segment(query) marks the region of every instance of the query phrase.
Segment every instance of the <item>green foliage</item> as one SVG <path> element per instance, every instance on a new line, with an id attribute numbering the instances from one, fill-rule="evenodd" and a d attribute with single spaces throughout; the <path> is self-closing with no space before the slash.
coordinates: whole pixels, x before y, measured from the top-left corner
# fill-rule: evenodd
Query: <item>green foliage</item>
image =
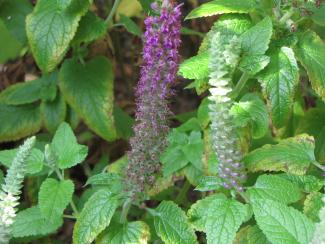
<path id="1" fill-rule="evenodd" d="M 325 207 L 325 204 L 323 200 L 323 194 L 319 192 L 313 192 L 307 196 L 305 201 L 304 202 L 304 207 L 303 211 L 307 217 L 315 222 L 320 222 L 319 213 L 321 209 L 321 208 Z"/>
<path id="2" fill-rule="evenodd" d="M 248 225 L 240 230 L 237 234 L 235 239 L 234 244 L 257 244 L 255 243 L 264 244 L 271 244 L 266 238 L 262 231 L 257 227 L 259 226 L 252 226 Z"/>
<path id="3" fill-rule="evenodd" d="M 120 14 L 120 19 L 118 24 L 119 24 L 125 27 L 127 31 L 139 37 L 143 36 L 142 35 L 142 31 L 134 21 L 130 18 L 122 14 Z"/>
<path id="4" fill-rule="evenodd" d="M 312 175 L 299 175 L 285 174 L 281 174 L 277 176 L 279 176 L 284 178 L 292 182 L 297 185 L 300 189 L 307 193 L 317 192 L 318 191 L 323 187 L 325 183 L 323 180 L 319 179 Z"/>
<path id="5" fill-rule="evenodd" d="M 204 176 L 200 181 L 198 185 L 195 189 L 195 190 L 205 192 L 205 191 L 209 191 L 218 190 L 221 186 L 222 182 L 220 178 L 215 176 Z"/>

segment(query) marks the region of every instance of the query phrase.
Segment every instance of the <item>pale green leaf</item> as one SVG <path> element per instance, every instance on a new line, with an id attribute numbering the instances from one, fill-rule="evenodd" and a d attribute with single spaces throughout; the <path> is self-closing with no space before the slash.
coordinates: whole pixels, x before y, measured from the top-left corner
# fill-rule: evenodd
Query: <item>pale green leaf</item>
<path id="1" fill-rule="evenodd" d="M 182 76 L 187 79 L 201 79 L 209 76 L 209 69 L 208 65 L 209 61 L 209 54 L 208 52 L 204 52 L 200 54 L 199 54 L 184 61 L 180 66 L 178 73 Z"/>
<path id="2" fill-rule="evenodd" d="M 91 185 L 97 187 L 95 186 L 107 187 L 107 189 L 114 193 L 119 193 L 123 191 L 123 187 L 124 188 L 122 179 L 118 174 L 114 173 L 104 173 L 106 172 L 98 174 L 92 176 L 87 180 L 86 185 Z"/>
<path id="3" fill-rule="evenodd" d="M 321 209 L 321 208 L 325 207 L 325 204 L 323 200 L 324 194 L 323 194 L 319 192 L 313 192 L 307 196 L 304 202 L 304 206 L 303 210 L 306 216 L 310 219 L 315 222 L 320 222 L 319 213 Z"/>
<path id="4" fill-rule="evenodd" d="M 266 237 L 263 233 L 258 227 L 259 226 L 252 226 L 248 225 L 240 230 L 237 234 L 233 244 L 271 244 L 266 238 Z"/>
<path id="5" fill-rule="evenodd" d="M 246 72 L 250 75 L 254 75 L 261 71 L 262 70 L 269 64 L 270 60 L 270 59 L 268 56 L 264 55 L 247 55 L 249 56 L 244 56 L 241 60 L 239 64 L 239 68 L 244 72 Z"/>
<path id="6" fill-rule="evenodd" d="M 315 176 L 311 175 L 297 175 L 287 174 L 283 173 L 278 175 L 279 176 L 290 181 L 295 184 L 303 191 L 307 193 L 318 191 L 324 186 L 325 182 L 324 180 L 316 178 Z"/>
<path id="7" fill-rule="evenodd" d="M 116 133 L 114 125 L 113 110 L 114 106 L 113 105 L 114 98 L 113 93 L 113 71 L 111 62 L 104 57 L 97 57 L 84 64 L 78 63 L 77 59 L 72 59 L 65 61 L 60 71 L 60 87 L 65 99 L 68 103 L 94 132 L 103 138 L 110 141 L 116 139 Z"/>
<path id="8" fill-rule="evenodd" d="M 211 191 L 219 189 L 222 185 L 222 181 L 219 177 L 215 176 L 204 176 L 204 177 L 200 179 L 199 183 L 195 189 L 195 190 L 203 192 L 207 191 Z"/>

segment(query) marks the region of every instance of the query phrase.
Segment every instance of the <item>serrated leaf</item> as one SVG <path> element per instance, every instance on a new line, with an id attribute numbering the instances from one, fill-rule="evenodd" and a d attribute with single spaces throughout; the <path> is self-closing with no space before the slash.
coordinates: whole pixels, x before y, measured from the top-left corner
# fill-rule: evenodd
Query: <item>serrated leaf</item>
<path id="1" fill-rule="evenodd" d="M 118 201 L 117 197 L 107 190 L 99 190 L 88 200 L 78 218 L 74 228 L 73 237 L 73 244 L 88 244 L 92 243 L 95 239 L 110 223 L 112 217 L 115 211 L 118 206 Z"/>
<path id="2" fill-rule="evenodd" d="M 273 244 L 309 244 L 313 234 L 315 228 L 313 223 L 304 215 L 302 213 L 291 207 L 286 206 L 286 205 L 275 201 L 263 199 L 255 199 L 252 203 L 255 218 L 259 227 L 263 232 L 266 236 L 269 241 Z"/>
<path id="3" fill-rule="evenodd" d="M 114 173 L 101 173 L 90 177 L 87 181 L 85 186 L 90 185 L 97 187 L 95 186 L 100 186 L 107 187 L 111 192 L 115 193 L 119 193 L 123 191 L 122 179 L 121 178 L 118 174 Z"/>
<path id="4" fill-rule="evenodd" d="M 220 178 L 216 176 L 205 176 L 201 179 L 200 179 L 199 183 L 195 189 L 195 190 L 203 192 L 207 191 L 211 191 L 219 189 L 222 185 L 222 182 Z"/>
<path id="5" fill-rule="evenodd" d="M 33 148 L 30 154 L 26 160 L 26 170 L 27 174 L 35 174 L 41 171 L 43 167 L 44 158 L 44 154 L 39 149 Z M 8 168 L 9 168 L 12 162 L 18 151 L 18 149 L 12 149 L 10 150 L 6 150 L 0 151 L 0 162 Z"/>
<path id="6" fill-rule="evenodd" d="M 27 35 L 33 55 L 38 65 L 42 71 L 46 73 L 51 71 L 60 63 L 68 49 L 70 41 L 73 39 L 77 29 L 79 21 L 84 12 L 76 12 L 69 8 L 77 0 L 63 1 L 55 1 L 39 0 L 31 14 L 27 16 L 26 23 Z M 84 0 L 83 2 L 90 4 L 88 0 Z"/>
<path id="7" fill-rule="evenodd" d="M 154 220 L 154 224 L 157 235 L 167 244 L 180 244 L 185 243 L 190 244 L 194 244 L 198 243 L 194 231 L 191 227 L 185 214 L 181 208 L 180 208 L 174 203 L 170 201 L 162 201 L 159 205 L 155 210 L 150 210 L 153 212 Z"/>
<path id="8" fill-rule="evenodd" d="M 325 44 L 317 34 L 311 31 L 306 31 L 305 33 L 299 36 L 299 40 L 298 44 L 295 49 L 295 53 L 297 58 L 302 64 L 307 71 L 310 80 L 313 88 L 320 97 L 325 101 L 325 56 L 321 54 L 325 52 Z"/>
<path id="9" fill-rule="evenodd" d="M 306 216 L 310 219 L 315 222 L 320 222 L 319 213 L 322 208 L 325 207 L 325 202 L 324 204 L 323 197 L 325 195 L 319 192 L 313 192 L 307 196 L 304 202 L 304 206 L 303 211 Z"/>
<path id="10" fill-rule="evenodd" d="M 202 53 L 197 55 L 186 60 L 182 63 L 180 65 L 178 73 L 180 75 L 187 79 L 201 79 L 209 76 L 209 69 L 208 65 L 209 61 L 209 56 L 210 56 L 208 52 L 204 52 Z"/>
<path id="11" fill-rule="evenodd" d="M 311 162 L 315 162 L 314 149 L 314 142 L 313 138 L 307 135 L 300 135 L 295 137 L 282 140 L 279 144 L 273 145 L 266 145 L 262 147 L 251 152 L 244 157 L 244 160 L 249 171 L 253 172 L 260 171 L 283 171 L 299 175 L 303 175 L 307 170 Z"/>
<path id="12" fill-rule="evenodd" d="M 0 104 L 0 118 L 6 118 L 1 121 L 0 126 L 0 142 L 12 141 L 17 140 L 22 138 L 37 133 L 41 128 L 41 124 L 40 107 L 37 105 L 29 105 L 15 106 Z"/>
<path id="13" fill-rule="evenodd" d="M 86 15 L 81 18 L 78 29 L 72 42 L 73 44 L 77 44 L 78 45 L 82 43 L 88 43 L 100 38 L 104 36 L 106 32 L 107 28 L 107 23 L 106 25 L 105 21 L 98 17 L 93 12 L 89 11 Z"/>
<path id="14" fill-rule="evenodd" d="M 272 120 L 276 127 L 280 128 L 286 124 L 290 116 L 292 109 L 294 101 L 294 96 L 296 88 L 299 82 L 299 71 L 297 63 L 292 49 L 286 47 L 282 47 L 281 49 L 271 53 L 271 62 L 267 67 L 259 76 L 259 81 L 263 88 L 264 93 L 268 99 L 268 103 L 270 104 L 272 115 Z"/>
<path id="15" fill-rule="evenodd" d="M 264 55 L 247 55 L 249 56 L 244 56 L 241 60 L 239 64 L 239 68 L 244 72 L 247 72 L 248 74 L 253 76 L 262 70 L 269 64 L 270 60 L 270 59 L 268 56 Z"/>
<path id="16" fill-rule="evenodd" d="M 295 184 L 302 190 L 307 193 L 318 191 L 324 186 L 325 182 L 324 180 L 319 179 L 314 176 L 310 175 L 300 175 L 284 174 L 280 174 L 277 176 L 279 176 L 290 181 Z"/>
<path id="17" fill-rule="evenodd" d="M 245 55 L 264 55 L 268 48 L 271 38 L 273 29 L 272 24 L 271 18 L 269 17 L 264 18 L 264 19 L 248 30 L 241 36 L 242 42 L 242 48 L 244 52 Z"/>
<path id="18" fill-rule="evenodd" d="M 118 23 L 119 24 L 125 27 L 126 30 L 131 33 L 139 37 L 143 36 L 142 35 L 142 32 L 138 25 L 130 18 L 122 14 L 120 14 L 120 19 Z"/>
<path id="19" fill-rule="evenodd" d="M 33 236 L 46 235 L 54 232 L 63 224 L 63 220 L 60 216 L 50 222 L 42 216 L 40 209 L 36 206 L 24 210 L 19 212 L 16 217 L 12 227 L 12 231 L 13 237 L 17 238 L 24 237 Z"/>
<path id="20" fill-rule="evenodd" d="M 210 100 L 208 98 L 204 98 L 206 99 L 203 99 L 198 109 L 197 116 L 198 120 L 200 124 L 203 129 L 207 127 L 210 122 L 210 118 L 209 114 L 210 110 L 209 108 Z"/>
<path id="21" fill-rule="evenodd" d="M 239 127 L 244 127 L 250 125 L 252 129 L 253 138 L 260 138 L 264 136 L 268 130 L 269 125 L 269 121 L 267 109 L 262 99 L 261 99 L 255 94 L 246 94 L 239 102 L 234 104 L 230 111 L 234 118 L 234 123 Z"/>
<path id="22" fill-rule="evenodd" d="M 192 205 L 188 213 L 189 218 L 196 230 L 203 231 L 207 234 L 207 243 L 224 244 L 232 244 L 236 233 L 240 226 L 247 218 L 249 214 L 248 205 L 245 205 L 237 201 L 231 199 L 227 199 L 223 194 L 217 194 L 205 198 L 196 202 L 196 203 Z"/>
<path id="23" fill-rule="evenodd" d="M 144 244 L 149 243 L 150 237 L 150 233 L 149 226 L 145 223 L 141 221 L 135 221 L 137 222 L 132 222 L 123 224 L 113 223 L 110 226 L 107 231 L 106 231 L 96 240 L 96 244 L 108 244 L 106 243 L 115 244 Z"/>
<path id="24" fill-rule="evenodd" d="M 242 1 L 240 0 L 214 0 L 203 4 L 197 8 L 193 10 L 187 15 L 186 19 L 192 19 L 201 17 L 205 17 L 215 15 L 229 13 L 247 13 L 253 10 L 254 6 L 256 5 L 255 1 L 251 0 Z"/>
<path id="25" fill-rule="evenodd" d="M 83 65 L 75 59 L 66 60 L 63 65 L 60 71 L 60 87 L 65 99 L 68 103 L 94 132 L 103 138 L 110 141 L 116 139 L 116 133 L 114 125 L 113 108 L 113 103 L 114 99 L 113 92 L 113 73 L 112 66 L 109 60 L 104 57 L 97 57 Z"/>
<path id="26" fill-rule="evenodd" d="M 58 157 L 57 164 L 60 169 L 64 169 L 72 167 L 82 162 L 86 157 L 88 153 L 88 149 L 87 146 L 79 145 L 75 136 L 71 128 L 68 124 L 64 122 L 60 125 L 53 138 L 51 145 L 51 147 L 56 156 Z"/>
<path id="27" fill-rule="evenodd" d="M 70 180 L 57 181 L 57 180 L 51 178 L 47 178 L 42 184 L 40 188 L 38 197 L 39 201 L 39 207 L 44 218 L 48 219 L 50 221 L 55 220 L 59 216 L 61 216 L 71 200 L 72 200 L 72 196 L 74 191 L 74 183 Z"/>
<path id="28" fill-rule="evenodd" d="M 302 196 L 301 191 L 298 186 L 283 178 L 276 175 L 262 175 L 258 177 L 258 178 L 254 186 L 248 189 L 248 194 L 250 199 L 254 198 L 268 199 L 286 204 L 297 202 Z"/>
<path id="29" fill-rule="evenodd" d="M 259 226 L 250 226 L 250 225 L 241 229 L 237 234 L 233 244 L 271 244 L 266 238 L 266 237 L 263 233 L 258 227 Z"/>
<path id="30" fill-rule="evenodd" d="M 226 38 L 231 38 L 235 35 L 240 36 L 250 29 L 253 25 L 252 21 L 251 20 L 247 15 L 239 14 L 227 14 L 222 16 L 214 23 L 213 28 L 214 29 L 218 30 L 222 35 L 228 37 Z"/>

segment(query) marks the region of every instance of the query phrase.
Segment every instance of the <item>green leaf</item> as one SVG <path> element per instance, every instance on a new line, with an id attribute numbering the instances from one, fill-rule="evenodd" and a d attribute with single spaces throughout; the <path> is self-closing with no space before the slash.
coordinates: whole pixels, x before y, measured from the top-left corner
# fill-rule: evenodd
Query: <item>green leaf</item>
<path id="1" fill-rule="evenodd" d="M 38 197 L 39 201 L 39 207 L 44 218 L 48 219 L 50 222 L 55 219 L 59 216 L 61 216 L 71 200 L 72 200 L 72 196 L 74 191 L 74 183 L 70 180 L 57 181 L 57 180 L 51 178 L 47 178 L 42 184 L 40 188 Z"/>
<path id="2" fill-rule="evenodd" d="M 269 64 L 270 60 L 270 59 L 268 56 L 264 55 L 247 55 L 249 56 L 244 56 L 241 60 L 239 64 L 239 68 L 244 72 L 246 72 L 250 75 L 252 76 L 256 74 L 262 70 Z"/>
<path id="3" fill-rule="evenodd" d="M 54 232 L 63 224 L 63 220 L 60 216 L 50 222 L 48 219 L 44 218 L 39 208 L 36 206 L 24 210 L 19 212 L 16 217 L 14 222 L 12 228 L 13 237 L 17 238 L 22 237 L 46 235 Z"/>
<path id="4" fill-rule="evenodd" d="M 315 7 L 314 9 L 313 7 L 313 13 L 311 17 L 314 22 L 319 25 L 324 27 L 325 25 L 325 4 L 322 4 L 319 8 Z"/>
<path id="5" fill-rule="evenodd" d="M 130 18 L 122 14 L 120 14 L 120 19 L 118 23 L 119 24 L 125 27 L 127 31 L 139 37 L 140 37 L 142 36 L 142 32 L 138 25 Z"/>
<path id="6" fill-rule="evenodd" d="M 41 128 L 41 124 L 40 107 L 37 105 L 30 105 L 16 106 L 6 105 L 0 104 L 0 118 L 6 118 L 1 121 L 0 126 L 0 142 L 12 141 L 17 140 L 22 138 L 37 133 Z"/>
<path id="7" fill-rule="evenodd" d="M 72 167 L 82 162 L 86 157 L 88 153 L 88 149 L 87 146 L 79 145 L 75 136 L 71 128 L 67 123 L 63 122 L 59 127 L 54 136 L 51 144 L 51 148 L 58 158 L 57 164 L 60 169 L 64 169 Z"/>
<path id="8" fill-rule="evenodd" d="M 313 192 L 307 196 L 305 201 L 303 210 L 305 215 L 314 222 L 320 222 L 319 213 L 321 209 L 321 208 L 325 207 L 325 202 L 324 204 L 323 197 L 325 195 L 319 192 Z"/>
<path id="9" fill-rule="evenodd" d="M 299 71 L 297 63 L 292 49 L 286 47 L 282 47 L 281 49 L 271 53 L 271 62 L 267 67 L 259 76 L 259 80 L 262 85 L 264 93 L 268 99 L 271 109 L 272 115 L 272 119 L 276 127 L 280 127 L 284 126 L 287 122 L 290 116 L 293 107 L 295 90 L 299 82 Z"/>
<path id="10" fill-rule="evenodd" d="M 214 23 L 213 28 L 217 30 L 224 36 L 231 39 L 234 35 L 240 36 L 250 29 L 253 25 L 252 21 L 251 20 L 247 15 L 239 14 L 227 14 L 222 16 Z"/>
<path id="11" fill-rule="evenodd" d="M 38 65 L 42 71 L 46 73 L 51 71 L 60 63 L 68 49 L 70 42 L 73 38 L 77 30 L 79 20 L 84 13 L 84 9 L 80 10 L 80 12 L 75 12 L 76 9 L 71 7 L 72 6 L 81 2 L 87 3 L 89 7 L 89 0 L 52 1 L 44 0 L 38 0 L 32 14 L 27 16 L 26 23 L 27 35 L 33 55 Z M 73 3 L 77 1 L 78 3 Z"/>
<path id="12" fill-rule="evenodd" d="M 1 169 L 0 172 L 0 183 L 2 186 L 4 178 L 4 175 Z"/>
<path id="13" fill-rule="evenodd" d="M 188 213 L 190 221 L 197 231 L 204 231 L 207 235 L 207 243 L 224 244 L 232 244 L 235 237 L 237 231 L 242 223 L 246 220 L 249 215 L 248 205 L 245 205 L 239 202 L 232 199 L 228 199 L 222 194 L 217 194 L 205 198 L 196 202 L 196 203 L 192 205 Z"/>
<path id="14" fill-rule="evenodd" d="M 150 233 L 149 226 L 145 223 L 141 221 L 135 221 L 137 222 L 132 222 L 123 224 L 113 223 L 109 226 L 108 231 L 106 231 L 102 234 L 100 236 L 96 241 L 96 244 L 108 244 L 106 243 L 115 244 L 142 244 L 149 243 L 150 237 Z"/>
<path id="15" fill-rule="evenodd" d="M 41 111 L 44 125 L 49 132 L 54 133 L 62 122 L 64 121 L 66 116 L 67 110 L 67 106 L 61 94 L 57 92 L 57 96 L 56 99 L 52 102 L 43 101 L 41 105 Z"/>
<path id="16" fill-rule="evenodd" d="M 103 186 L 108 188 L 111 192 L 115 193 L 119 193 L 123 191 L 124 186 L 123 186 L 121 177 L 116 173 L 101 173 L 90 177 L 87 181 L 85 185 L 91 185 L 96 187 L 97 186 Z"/>
<path id="17" fill-rule="evenodd" d="M 43 167 L 44 158 L 44 154 L 39 149 L 33 148 L 29 156 L 26 160 L 26 170 L 27 174 L 35 174 L 41 171 Z M 13 149 L 9 150 L 6 150 L 0 151 L 0 162 L 8 168 L 9 168 L 18 151 L 18 149 Z"/>
<path id="18" fill-rule="evenodd" d="M 266 17 L 261 21 L 244 33 L 241 38 L 242 40 L 242 48 L 246 56 L 247 55 L 264 55 L 268 48 L 271 39 L 273 27 L 272 26 L 272 22 L 270 17 Z"/>
<path id="19" fill-rule="evenodd" d="M 195 189 L 195 190 L 203 192 L 208 191 L 212 191 L 217 190 L 221 187 L 222 183 L 221 179 L 219 177 L 215 176 L 205 176 L 201 179 L 200 180 L 198 185 Z"/>
<path id="20" fill-rule="evenodd" d="M 237 233 L 236 238 L 234 242 L 234 244 L 271 244 L 266 238 L 266 237 L 263 233 L 258 227 L 259 226 L 250 226 L 250 225 L 243 228 Z"/>
<path id="21" fill-rule="evenodd" d="M 76 59 L 72 59 L 65 61 L 60 71 L 60 87 L 65 99 L 68 103 L 94 132 L 103 138 L 110 141 L 116 139 L 116 133 L 114 125 L 113 110 L 113 102 L 114 98 L 113 93 L 113 73 L 112 66 L 109 60 L 104 57 L 97 57 L 84 64 L 85 65 L 78 63 Z"/>
<path id="22" fill-rule="evenodd" d="M 194 231 L 191 227 L 185 214 L 181 208 L 180 208 L 174 203 L 170 201 L 162 201 L 159 205 L 155 210 L 150 210 L 154 217 L 154 224 L 157 235 L 162 239 L 164 243 L 169 244 L 183 244 L 181 243 L 193 244 L 198 243 Z"/>
<path id="23" fill-rule="evenodd" d="M 125 112 L 120 108 L 116 106 L 114 106 L 114 111 L 113 111 L 116 128 L 118 138 L 128 139 L 134 134 L 133 131 L 134 119 Z"/>
<path id="24" fill-rule="evenodd" d="M 325 44 L 317 34 L 311 31 L 307 31 L 299 37 L 299 42 L 295 49 L 295 53 L 299 62 L 301 62 L 305 69 L 306 69 L 313 88 L 320 97 L 324 100 L 325 98 L 325 56 L 321 54 L 325 52 Z"/>
<path id="25" fill-rule="evenodd" d="M 287 174 L 283 173 L 278 175 L 279 176 L 290 181 L 295 184 L 303 191 L 307 193 L 312 193 L 310 192 L 319 191 L 324 185 L 324 180 L 319 179 L 314 176 L 310 175 L 297 175 Z"/>
<path id="26" fill-rule="evenodd" d="M 244 127 L 248 125 L 251 126 L 253 134 L 253 138 L 260 138 L 264 136 L 267 132 L 269 127 L 269 121 L 267 109 L 263 101 L 255 94 L 246 94 L 239 102 L 234 104 L 230 111 L 234 118 L 234 123 L 239 127 Z"/>
<path id="27" fill-rule="evenodd" d="M 6 1 L 6 3 L 1 6 L 0 11 L 0 17 L 4 22 L 7 28 L 10 32 L 22 45 L 26 45 L 27 41 L 25 26 L 25 19 L 27 15 L 31 12 L 33 8 L 31 4 L 28 0 L 12 0 L 10 1 Z"/>
<path id="28" fill-rule="evenodd" d="M 313 138 L 307 135 L 300 135 L 298 136 L 280 141 L 280 143 L 275 145 L 266 145 L 262 147 L 251 152 L 244 157 L 244 160 L 249 171 L 254 172 L 262 170 L 263 171 L 283 171 L 295 174 L 302 175 L 306 172 L 311 162 L 315 162 L 314 149 L 314 142 Z"/>
<path id="29" fill-rule="evenodd" d="M 301 199 L 302 196 L 301 191 L 298 186 L 283 178 L 276 175 L 262 175 L 258 177 L 258 178 L 254 186 L 248 189 L 248 194 L 250 198 L 259 199 L 259 198 L 264 199 L 268 199 L 280 202 L 286 204 L 294 203 Z"/>
<path id="30" fill-rule="evenodd" d="M 107 28 L 105 21 L 100 18 L 96 16 L 96 14 L 90 11 L 86 13 L 86 15 L 81 18 L 76 34 L 72 42 L 74 44 L 79 45 L 82 43 L 88 43 L 100 38 L 104 36 L 106 32 Z"/>
<path id="31" fill-rule="evenodd" d="M 313 234 L 315 228 L 313 223 L 304 215 L 302 213 L 291 207 L 289 207 L 281 203 L 275 201 L 264 199 L 255 199 L 252 203 L 255 219 L 259 227 L 263 232 L 266 236 L 269 241 L 273 244 L 309 244 Z"/>
<path id="32" fill-rule="evenodd" d="M 117 197 L 113 195 L 110 191 L 106 190 L 99 190 L 88 200 L 78 218 L 74 228 L 73 237 L 73 244 L 88 244 L 92 243 L 95 239 L 110 223 L 112 217 L 115 211 L 118 206 L 118 201 Z"/>
<path id="33" fill-rule="evenodd" d="M 205 17 L 215 15 L 229 13 L 247 13 L 254 9 L 255 5 L 256 5 L 255 1 L 251 0 L 242 1 L 240 0 L 215 0 L 207 3 L 205 3 L 190 12 L 185 19 L 192 19 L 201 17 Z"/>
<path id="34" fill-rule="evenodd" d="M 202 53 L 197 55 L 186 60 L 182 63 L 180 65 L 179 69 L 178 74 L 187 79 L 201 79 L 209 76 L 209 69 L 208 65 L 209 61 L 209 56 L 210 56 L 208 52 L 204 52 Z"/>
<path id="35" fill-rule="evenodd" d="M 200 124 L 203 129 L 207 127 L 210 122 L 210 118 L 209 114 L 210 110 L 209 108 L 210 100 L 208 98 L 204 98 L 201 103 L 198 109 L 197 116 L 198 120 Z"/>

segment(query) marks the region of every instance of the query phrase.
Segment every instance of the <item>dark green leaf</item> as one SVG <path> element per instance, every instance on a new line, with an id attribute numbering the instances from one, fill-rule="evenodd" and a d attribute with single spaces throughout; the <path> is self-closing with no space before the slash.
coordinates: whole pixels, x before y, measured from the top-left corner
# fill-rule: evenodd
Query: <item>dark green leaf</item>
<path id="1" fill-rule="evenodd" d="M 119 24 L 124 26 L 128 32 L 129 32 L 139 37 L 143 36 L 142 35 L 142 32 L 138 25 L 130 18 L 122 14 L 120 14 L 120 19 L 118 23 Z"/>

